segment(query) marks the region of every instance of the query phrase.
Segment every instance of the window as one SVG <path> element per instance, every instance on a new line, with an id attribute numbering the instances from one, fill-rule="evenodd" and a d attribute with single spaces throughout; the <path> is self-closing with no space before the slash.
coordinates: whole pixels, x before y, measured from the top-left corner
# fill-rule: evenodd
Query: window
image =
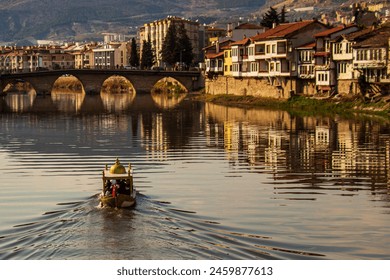
<path id="1" fill-rule="evenodd" d="M 338 73 L 346 73 L 347 68 L 347 64 L 345 63 L 340 63 L 336 66 L 338 67 L 337 71 L 338 69 Z"/>
<path id="2" fill-rule="evenodd" d="M 285 54 L 287 51 L 286 42 L 277 42 L 277 53 L 280 54 Z"/>
<path id="3" fill-rule="evenodd" d="M 269 72 L 274 72 L 275 70 L 275 63 L 273 62 L 272 61 L 269 65 Z"/>
<path id="4" fill-rule="evenodd" d="M 271 50 L 272 54 L 276 54 L 276 46 L 274 43 L 272 46 L 272 52 Z"/>
<path id="5" fill-rule="evenodd" d="M 346 53 L 352 53 L 352 45 L 349 41 L 347 44 L 346 42 Z"/>
<path id="6" fill-rule="evenodd" d="M 251 72 L 258 72 L 258 64 L 256 62 L 252 62 L 251 65 Z"/>
<path id="7" fill-rule="evenodd" d="M 264 54 L 265 52 L 265 44 L 256 44 L 255 47 L 255 53 L 258 54 Z"/>
<path id="8" fill-rule="evenodd" d="M 304 50 L 306 51 L 301 51 L 300 54 L 300 61 L 303 62 L 311 62 L 313 58 L 313 52 L 309 50 Z"/>
<path id="9" fill-rule="evenodd" d="M 249 47 L 248 50 L 248 54 L 250 55 L 254 55 L 254 47 Z"/>
<path id="10" fill-rule="evenodd" d="M 279 72 L 280 72 L 280 62 L 277 62 L 276 65 L 276 71 Z"/>
<path id="11" fill-rule="evenodd" d="M 342 54 L 342 44 L 340 43 L 335 43 L 333 46 L 334 50 L 334 54 Z"/>

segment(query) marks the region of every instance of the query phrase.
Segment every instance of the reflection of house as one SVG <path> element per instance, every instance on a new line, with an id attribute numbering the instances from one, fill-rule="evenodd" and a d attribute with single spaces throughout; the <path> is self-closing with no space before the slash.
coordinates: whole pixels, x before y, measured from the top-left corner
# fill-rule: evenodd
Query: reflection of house
<path id="1" fill-rule="evenodd" d="M 327 126 L 316 126 L 315 131 L 315 149 L 318 150 L 322 151 L 329 148 L 330 142 L 330 128 Z"/>
<path id="2" fill-rule="evenodd" d="M 265 155 L 264 159 L 265 165 L 272 168 L 273 170 L 278 169 L 279 166 L 285 164 L 286 162 L 286 151 L 282 149 L 282 142 L 283 136 L 280 131 L 277 131 L 273 129 L 269 129 L 268 132 L 268 145 L 266 149 L 265 147 Z"/>
<path id="3" fill-rule="evenodd" d="M 354 131 L 351 131 L 348 125 L 338 124 L 338 132 L 337 136 L 338 140 L 337 145 L 337 150 L 332 152 L 332 168 L 333 172 L 340 173 L 345 175 L 349 173 L 356 168 L 357 159 L 358 153 L 358 148 L 356 144 L 355 134 Z"/>
<path id="4" fill-rule="evenodd" d="M 237 151 L 239 150 L 240 138 L 240 127 L 238 122 L 228 122 L 228 121 L 224 123 L 224 137 L 225 149 L 228 151 Z"/>

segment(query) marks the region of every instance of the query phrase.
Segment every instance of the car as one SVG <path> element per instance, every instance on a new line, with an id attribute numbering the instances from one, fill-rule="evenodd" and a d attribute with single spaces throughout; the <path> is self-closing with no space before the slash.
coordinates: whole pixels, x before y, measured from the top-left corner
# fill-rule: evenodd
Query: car
<path id="1" fill-rule="evenodd" d="M 165 69 L 163 67 L 157 66 L 152 66 L 151 70 L 163 71 Z"/>
<path id="2" fill-rule="evenodd" d="M 134 66 L 128 65 L 123 67 L 125 68 L 123 69 L 130 70 L 137 70 L 138 68 Z"/>

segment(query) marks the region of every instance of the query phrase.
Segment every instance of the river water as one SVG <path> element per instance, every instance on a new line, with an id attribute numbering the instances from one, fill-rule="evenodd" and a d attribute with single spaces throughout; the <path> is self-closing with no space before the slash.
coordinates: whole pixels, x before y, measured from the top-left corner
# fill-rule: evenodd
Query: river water
<path id="1" fill-rule="evenodd" d="M 360 117 L 349 119 L 338 117 L 300 117 L 281 111 L 234 108 L 192 101 L 184 96 L 165 98 L 146 94 L 86 96 L 79 94 L 60 93 L 45 97 L 32 94 L 11 93 L 0 99 L 0 259 L 306 259 L 390 259 L 390 124 L 384 121 Z M 138 193 L 135 209 L 99 208 L 97 196 L 101 189 L 101 174 L 105 164 L 113 164 L 117 156 L 125 166 L 130 162 L 134 169 L 134 180 Z"/>

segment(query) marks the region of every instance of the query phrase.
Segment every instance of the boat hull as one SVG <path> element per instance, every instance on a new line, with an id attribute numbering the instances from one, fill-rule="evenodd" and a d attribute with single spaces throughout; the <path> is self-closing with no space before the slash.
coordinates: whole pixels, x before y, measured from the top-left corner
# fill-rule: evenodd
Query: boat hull
<path id="1" fill-rule="evenodd" d="M 100 202 L 101 202 L 102 206 L 114 207 L 121 208 L 127 208 L 132 207 L 134 206 L 136 202 L 135 195 L 131 196 L 132 195 L 118 194 L 116 197 L 108 196 L 101 194 L 99 198 Z"/>

